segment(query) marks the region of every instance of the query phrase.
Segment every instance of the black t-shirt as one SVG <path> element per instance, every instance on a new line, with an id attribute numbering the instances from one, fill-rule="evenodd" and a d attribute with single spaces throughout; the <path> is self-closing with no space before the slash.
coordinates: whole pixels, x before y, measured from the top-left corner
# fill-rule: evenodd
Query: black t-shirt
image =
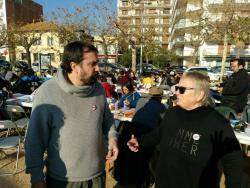
<path id="1" fill-rule="evenodd" d="M 223 169 L 226 175 L 226 182 L 228 187 L 240 187 L 242 168 L 242 154 L 240 146 L 228 121 L 211 107 L 199 107 L 190 111 L 185 110 L 179 107 L 175 107 L 167 112 L 161 124 L 160 128 L 147 135 L 143 136 L 138 139 L 140 148 L 149 147 L 153 145 L 160 144 L 160 152 L 159 161 L 157 167 L 156 184 L 156 188 L 214 188 L 219 187 L 219 178 L 218 163 L 220 159 L 222 161 Z"/>

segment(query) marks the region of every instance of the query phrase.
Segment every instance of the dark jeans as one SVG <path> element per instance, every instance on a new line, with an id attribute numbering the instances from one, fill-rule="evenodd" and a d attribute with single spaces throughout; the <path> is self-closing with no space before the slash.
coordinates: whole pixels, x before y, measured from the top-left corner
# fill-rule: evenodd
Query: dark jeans
<path id="1" fill-rule="evenodd" d="M 48 176 L 47 175 L 46 180 L 47 188 L 105 188 L 105 183 L 106 177 L 105 173 L 91 180 L 86 181 L 74 182 L 70 182 L 57 180 Z"/>

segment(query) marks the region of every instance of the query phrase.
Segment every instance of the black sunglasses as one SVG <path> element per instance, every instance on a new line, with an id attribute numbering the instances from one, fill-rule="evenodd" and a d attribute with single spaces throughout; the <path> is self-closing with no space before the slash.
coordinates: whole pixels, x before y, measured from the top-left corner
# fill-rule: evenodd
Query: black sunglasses
<path id="1" fill-rule="evenodd" d="M 178 89 L 180 94 L 184 94 L 186 90 L 192 90 L 196 88 L 192 88 L 180 86 L 175 86 L 175 90 L 177 93 Z"/>

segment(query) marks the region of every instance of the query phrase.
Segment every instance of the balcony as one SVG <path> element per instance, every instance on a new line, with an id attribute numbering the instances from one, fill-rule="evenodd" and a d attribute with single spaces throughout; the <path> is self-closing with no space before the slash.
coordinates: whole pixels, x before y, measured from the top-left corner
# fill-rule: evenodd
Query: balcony
<path id="1" fill-rule="evenodd" d="M 243 56 L 250 56 L 250 45 L 248 45 L 247 48 L 243 49 L 240 50 L 240 55 Z M 238 52 L 238 48 L 234 46 L 231 46 L 230 53 L 230 55 L 236 56 Z"/>
<path id="2" fill-rule="evenodd" d="M 180 36 L 175 38 L 174 39 L 171 43 L 171 47 L 174 48 L 175 47 L 176 48 L 177 47 L 184 46 L 185 42 L 185 40 L 184 36 Z"/>
<path id="3" fill-rule="evenodd" d="M 175 53 L 177 54 L 175 55 L 182 56 L 183 56 L 183 49 L 176 49 Z"/>

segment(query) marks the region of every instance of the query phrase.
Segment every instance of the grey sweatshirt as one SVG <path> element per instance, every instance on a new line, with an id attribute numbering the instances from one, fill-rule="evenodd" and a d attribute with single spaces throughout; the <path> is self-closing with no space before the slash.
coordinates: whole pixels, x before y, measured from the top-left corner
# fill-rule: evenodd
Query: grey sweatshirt
<path id="1" fill-rule="evenodd" d="M 113 117 L 107 105 L 104 88 L 97 82 L 90 86 L 83 86 L 77 87 L 67 82 L 64 75 L 63 71 L 59 68 L 57 77 L 46 82 L 39 88 L 35 96 L 31 115 L 25 142 L 25 148 L 26 172 L 31 174 L 31 182 L 33 183 L 44 179 L 44 175 L 43 171 L 44 165 L 44 161 L 43 157 L 46 150 L 47 152 L 47 159 L 46 163 L 48 176 L 59 180 L 72 182 L 89 180 L 102 174 L 105 169 L 105 152 L 104 141 L 107 135 L 111 138 L 115 138 L 117 134 L 114 128 L 113 121 Z"/>

